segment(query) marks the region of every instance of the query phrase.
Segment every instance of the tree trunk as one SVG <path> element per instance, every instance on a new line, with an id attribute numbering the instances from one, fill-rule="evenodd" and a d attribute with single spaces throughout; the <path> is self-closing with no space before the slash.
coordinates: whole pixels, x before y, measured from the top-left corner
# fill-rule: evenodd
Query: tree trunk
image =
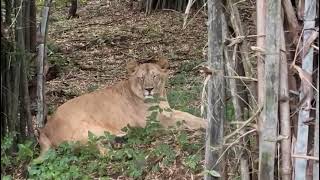
<path id="1" fill-rule="evenodd" d="M 267 9 L 266 14 L 266 27 L 268 27 L 268 31 L 266 31 L 265 61 L 265 73 L 264 77 L 265 87 L 264 95 L 265 95 L 263 116 L 264 116 L 260 129 L 259 156 L 259 180 L 265 180 L 274 179 L 275 169 L 275 159 L 278 128 L 278 105 L 279 83 L 280 41 L 279 42 L 280 33 L 279 29 L 281 20 L 281 1 L 275 0 L 268 0 L 266 5 Z"/>
<path id="2" fill-rule="evenodd" d="M 217 161 L 221 154 L 223 139 L 223 125 L 225 112 L 224 105 L 225 86 L 224 73 L 223 48 L 222 35 L 222 2 L 219 0 L 208 0 L 208 60 L 209 68 L 216 72 L 215 74 L 212 74 L 208 83 L 208 101 L 207 118 L 209 123 L 206 134 L 205 166 L 206 170 L 214 170 L 220 172 L 222 168 Z M 205 175 L 205 180 L 219 179 L 209 174 L 208 174 Z"/>
<path id="3" fill-rule="evenodd" d="M 67 20 L 68 19 L 72 18 L 79 17 L 77 14 L 77 0 L 71 0 L 71 5 L 69 9 L 69 12 Z"/>
<path id="4" fill-rule="evenodd" d="M 295 147 L 295 153 L 293 154 L 300 155 L 307 155 L 309 126 L 303 122 L 307 121 L 310 117 L 310 110 L 302 108 L 299 112 L 298 119 L 298 126 L 297 139 Z M 305 0 L 304 15 L 304 19 L 305 19 L 304 23 L 303 40 L 303 45 L 304 45 L 313 31 L 312 29 L 315 25 L 316 7 L 316 0 Z M 295 161 L 295 180 L 302 180 L 306 179 L 307 159 L 297 158 Z M 302 69 L 307 73 L 312 75 L 313 69 L 313 47 L 311 47 L 307 53 L 303 52 L 302 53 L 307 55 L 303 58 L 302 65 Z M 300 96 L 300 100 L 303 100 L 304 96 L 309 96 L 302 91 L 301 90 Z M 307 81 L 302 79 L 301 81 Z"/>

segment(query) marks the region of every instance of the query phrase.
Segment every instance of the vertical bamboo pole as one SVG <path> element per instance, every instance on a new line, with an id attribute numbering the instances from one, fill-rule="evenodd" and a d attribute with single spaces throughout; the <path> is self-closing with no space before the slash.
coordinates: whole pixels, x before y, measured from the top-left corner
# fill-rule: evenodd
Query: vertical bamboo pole
<path id="1" fill-rule="evenodd" d="M 280 49 L 280 43 L 279 39 L 280 33 L 279 28 L 281 20 L 281 1 L 275 0 L 268 0 L 266 6 L 266 27 L 268 27 L 268 31 L 266 31 L 265 62 L 265 73 L 264 78 L 265 86 L 264 97 L 265 95 L 264 104 L 264 110 L 262 114 L 264 117 L 261 123 L 260 131 L 259 154 L 259 180 L 265 180 L 274 179 L 276 146 L 278 129 L 278 105 L 279 83 Z"/>
<path id="2" fill-rule="evenodd" d="M 220 163 L 216 164 L 219 157 L 221 153 L 223 140 L 223 125 L 225 112 L 224 105 L 224 81 L 224 63 L 223 58 L 222 25 L 222 16 L 221 14 L 222 4 L 221 0 L 208 0 L 208 63 L 210 68 L 216 73 L 210 77 L 208 84 L 208 104 L 207 117 L 209 124 L 206 133 L 205 167 L 207 171 L 214 170 L 220 172 L 221 170 Z M 205 180 L 211 180 L 219 178 L 215 177 L 208 173 L 205 176 Z"/>
<path id="3" fill-rule="evenodd" d="M 295 147 L 295 154 L 300 155 L 307 155 L 308 139 L 309 129 L 308 125 L 303 122 L 309 119 L 310 115 L 310 111 L 303 108 L 299 111 L 298 120 L 298 126 L 297 139 Z M 316 7 L 316 0 L 305 0 L 304 15 L 304 19 L 303 44 L 305 44 L 307 40 L 312 33 L 313 32 L 312 27 L 313 29 L 315 25 Z M 296 158 L 294 167 L 295 169 L 294 178 L 297 180 L 306 180 L 306 175 L 307 161 L 306 159 Z M 301 52 L 307 55 L 303 58 L 302 65 L 302 69 L 307 73 L 312 74 L 313 68 L 313 50 L 312 46 L 307 52 Z M 306 94 L 301 91 L 300 96 L 300 100 L 302 100 Z"/>

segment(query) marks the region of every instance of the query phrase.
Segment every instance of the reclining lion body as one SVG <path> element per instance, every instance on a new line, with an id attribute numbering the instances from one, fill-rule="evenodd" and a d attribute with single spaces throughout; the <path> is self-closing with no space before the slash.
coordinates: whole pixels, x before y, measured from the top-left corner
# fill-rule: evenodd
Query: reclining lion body
<path id="1" fill-rule="evenodd" d="M 41 149 L 41 155 L 51 147 L 55 147 L 65 141 L 79 141 L 86 144 L 88 137 L 88 130 L 98 136 L 103 135 L 105 131 L 117 136 L 121 136 L 125 134 L 120 130 L 129 125 L 132 127 L 145 127 L 148 111 L 151 105 L 145 102 L 145 97 L 152 97 L 155 93 L 162 97 L 166 97 L 165 88 L 165 83 L 168 74 L 167 72 L 168 62 L 165 60 L 159 60 L 158 64 L 148 63 L 140 65 L 134 63 L 128 64 L 129 79 L 121 82 L 113 86 L 109 87 L 87 94 L 78 97 L 70 100 L 60 106 L 48 121 L 44 128 L 40 130 L 40 135 L 39 142 Z M 194 129 L 207 127 L 206 121 L 191 114 L 175 110 L 161 112 L 159 118 L 160 124 L 166 127 L 175 125 L 177 121 L 184 120 L 187 128 Z M 162 109 L 170 108 L 166 101 L 162 101 L 159 105 Z"/>

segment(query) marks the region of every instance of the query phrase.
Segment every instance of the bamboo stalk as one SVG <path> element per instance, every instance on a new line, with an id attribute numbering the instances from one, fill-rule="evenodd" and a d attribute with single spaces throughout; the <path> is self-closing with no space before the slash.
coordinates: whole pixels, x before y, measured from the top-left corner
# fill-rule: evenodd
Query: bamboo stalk
<path id="1" fill-rule="evenodd" d="M 245 35 L 244 34 L 239 12 L 237 7 L 233 2 L 232 0 L 228 0 L 228 5 L 231 15 L 231 23 L 235 32 L 237 37 L 241 37 Z M 249 59 L 248 52 L 248 44 L 246 39 L 243 39 L 241 44 L 239 45 L 241 58 L 246 77 L 251 78 L 253 75 L 252 71 L 253 69 L 252 65 Z M 249 101 L 251 105 L 254 109 L 257 107 L 256 96 L 257 98 L 255 87 L 255 82 L 251 82 L 249 83 L 248 92 L 249 92 L 248 97 L 250 97 Z"/>
<path id="2" fill-rule="evenodd" d="M 237 89 L 236 80 L 234 79 L 229 79 L 229 84 L 232 97 L 232 100 L 235 112 L 235 119 L 240 120 L 238 121 L 243 121 L 243 114 L 241 106 L 238 98 L 236 94 L 238 92 Z M 241 155 L 240 160 L 240 169 L 241 179 L 244 180 L 248 180 L 250 179 L 249 174 L 248 160 L 247 155 L 240 150 Z M 235 65 L 236 57 L 237 43 L 234 47 L 234 51 L 231 61 L 228 57 L 228 55 L 226 55 L 227 73 L 230 76 L 234 76 L 233 71 L 232 71 L 229 69 L 234 69 Z M 245 139 L 243 139 L 241 145 L 241 146 L 245 146 Z M 239 131 L 242 135 L 244 133 L 244 129 L 240 129 Z M 227 53 L 226 51 L 225 49 L 225 53 Z M 239 128 L 239 127 L 240 126 L 236 127 Z M 247 148 L 242 148 L 245 149 Z"/>
<path id="3" fill-rule="evenodd" d="M 319 160 L 319 107 L 319 93 L 317 93 L 316 102 L 316 115 L 315 124 L 314 141 L 314 156 L 318 158 Z M 314 161 L 313 168 L 313 180 L 319 180 L 319 161 L 315 162 Z M 317 87 L 319 90 L 319 75 L 317 78 Z"/>
<path id="4" fill-rule="evenodd" d="M 257 0 L 256 4 L 257 14 L 257 48 L 264 50 L 265 42 L 265 33 L 266 9 L 266 0 Z M 258 92 L 258 101 L 259 105 L 262 105 L 264 101 L 264 94 L 263 96 L 264 88 L 264 57 L 262 52 L 258 51 L 257 52 L 257 66 Z M 263 120 L 259 120 L 260 123 Z"/>
<path id="5" fill-rule="evenodd" d="M 281 174 L 282 180 L 291 180 L 291 175 L 292 169 L 290 153 L 291 155 L 291 132 L 290 115 L 290 111 L 289 100 L 285 100 L 287 101 L 280 101 L 280 124 L 281 130 L 280 134 L 285 137 L 288 137 L 281 141 Z M 280 28 L 281 53 L 280 72 L 280 98 L 284 98 L 289 97 L 288 80 L 288 69 L 286 53 L 285 35 L 284 34 L 283 23 L 282 21 Z"/>
<path id="6" fill-rule="evenodd" d="M 277 0 L 268 0 L 266 6 L 266 22 L 265 26 L 269 28 L 266 32 L 265 59 L 265 73 L 264 78 L 265 86 L 264 97 L 265 95 L 264 106 L 264 110 L 262 114 L 265 117 L 261 123 L 260 131 L 259 152 L 259 179 L 264 180 L 275 179 L 274 176 L 276 167 L 275 166 L 276 145 L 278 134 L 278 103 L 279 85 L 280 47 L 280 43 L 279 39 L 280 33 L 279 28 L 281 20 L 281 2 Z"/>
<path id="7" fill-rule="evenodd" d="M 252 50 L 253 48 L 256 52 L 257 58 L 257 77 L 258 81 L 257 85 L 258 93 L 257 91 L 258 101 L 258 105 L 263 108 L 264 98 L 265 83 L 264 80 L 264 61 L 265 35 L 265 31 L 266 11 L 266 0 L 257 0 L 256 3 L 257 21 L 256 25 L 257 35 L 257 47 L 251 47 Z M 262 123 L 264 119 L 263 113 L 261 113 L 258 120 L 258 129 L 261 130 L 262 128 Z M 259 165 L 257 162 L 253 162 L 254 169 L 259 169 Z M 253 175 L 254 179 L 258 179 L 258 175 L 257 173 L 253 173 Z M 260 135 L 256 143 L 259 144 L 262 139 Z"/>
<path id="8" fill-rule="evenodd" d="M 242 111 L 242 108 L 237 95 L 238 91 L 237 86 L 236 79 L 232 78 L 229 79 L 229 84 L 230 90 L 232 97 L 232 101 L 235 111 L 235 119 L 239 120 L 240 121 L 244 121 L 244 115 Z M 247 149 L 246 144 L 246 137 L 245 137 L 240 141 L 243 141 L 239 144 L 244 147 L 239 149 L 239 153 L 241 154 L 240 159 L 240 169 L 241 179 L 244 180 L 249 180 L 250 178 L 249 174 L 248 157 L 247 153 L 244 151 Z M 233 53 L 232 58 L 229 58 L 228 50 L 228 46 L 224 48 L 224 54 L 226 65 L 225 69 L 227 73 L 229 77 L 235 76 L 236 58 L 238 44 L 235 44 Z M 225 16 L 223 16 L 223 42 L 225 42 L 228 30 L 227 25 L 225 18 Z M 242 128 L 238 131 L 242 134 L 245 133 L 243 128 L 242 130 Z M 236 125 L 239 127 L 237 127 L 239 130 L 240 125 Z"/>
<path id="9" fill-rule="evenodd" d="M 288 20 L 289 31 L 291 35 L 291 37 L 290 39 L 294 42 L 292 43 L 297 44 L 298 36 L 299 38 L 298 32 L 300 31 L 300 27 L 297 19 L 295 11 L 290 0 L 282 0 L 282 6 L 284 10 L 286 16 L 287 22 Z"/>
<path id="10" fill-rule="evenodd" d="M 45 104 L 44 100 L 45 100 L 44 94 L 45 96 L 45 91 L 44 82 L 45 78 L 44 69 L 46 53 L 46 39 L 48 28 L 49 12 L 52 1 L 53 0 L 48 0 L 44 1 L 45 5 L 42 11 L 42 18 L 40 24 L 39 41 L 40 43 L 38 47 L 37 66 L 38 64 L 37 85 L 37 117 L 36 115 L 37 120 L 36 127 L 40 128 L 44 126 L 45 113 L 44 106 L 45 108 Z"/>
<path id="11" fill-rule="evenodd" d="M 308 152 L 307 146 L 308 142 L 309 126 L 303 123 L 310 118 L 310 111 L 305 109 L 300 109 L 298 117 L 298 123 L 297 140 L 295 146 L 295 154 L 303 155 L 307 155 L 307 150 Z M 303 38 L 304 40 L 303 45 L 307 42 L 304 42 L 308 39 L 312 32 L 312 30 L 308 30 L 314 28 L 315 24 L 316 6 L 316 0 L 305 0 L 304 15 L 304 25 Z M 294 167 L 295 171 L 294 176 L 296 180 L 301 180 L 306 179 L 307 159 L 296 159 Z M 313 48 L 309 48 L 307 55 L 304 58 L 302 62 L 302 68 L 306 73 L 312 74 L 313 70 Z M 300 96 L 300 100 L 302 100 L 306 94 L 301 90 Z"/>
<path id="12" fill-rule="evenodd" d="M 23 125 L 20 121 L 19 110 L 19 96 L 21 79 L 20 74 L 21 76 L 21 65 L 22 61 L 25 61 L 24 31 L 23 29 L 24 25 L 23 20 L 24 7 L 25 5 L 23 1 L 21 0 L 16 0 L 15 3 L 15 13 L 17 18 L 16 21 L 15 33 L 16 45 L 16 53 L 15 55 L 16 59 L 16 63 L 14 66 L 14 74 L 10 75 L 14 77 L 14 79 L 12 89 L 13 87 L 13 93 L 14 97 L 11 99 L 13 100 L 12 107 L 12 119 L 9 120 L 14 122 L 16 132 L 20 131 L 22 127 L 20 126 Z M 18 141 L 23 139 L 21 138 L 26 135 L 24 134 L 26 133 L 22 132 L 18 134 Z M 15 131 L 10 131 L 13 132 Z"/>
<path id="13" fill-rule="evenodd" d="M 205 170 L 213 170 L 221 172 L 221 165 L 218 161 L 222 150 L 223 136 L 224 112 L 225 112 L 224 103 L 224 87 L 225 89 L 224 80 L 223 42 L 222 39 L 223 34 L 222 25 L 222 4 L 221 0 L 208 0 L 208 60 L 209 68 L 219 73 L 211 75 L 210 79 L 208 83 L 208 104 L 207 111 L 208 127 L 206 133 L 205 165 Z M 218 177 L 214 177 L 208 173 L 206 173 L 204 179 L 209 180 L 218 179 Z"/>
<path id="14" fill-rule="evenodd" d="M 17 42 L 18 58 L 17 58 L 20 62 L 20 70 L 19 68 L 20 74 L 19 72 L 20 77 L 19 92 L 20 107 L 20 117 L 21 118 L 17 119 L 17 124 L 19 124 L 19 134 L 19 139 L 22 141 L 26 138 L 27 134 L 26 130 L 28 119 L 32 117 L 28 115 L 28 110 L 30 113 L 30 107 L 28 107 L 26 95 L 27 95 L 25 92 L 25 88 L 28 88 L 27 82 L 26 61 L 26 56 L 28 56 L 28 51 L 26 47 L 26 43 L 30 43 L 29 39 L 28 38 L 28 30 L 24 27 L 29 27 L 28 24 L 28 20 L 26 14 L 30 12 L 26 12 L 26 8 L 28 5 L 28 1 L 22 1 L 22 2 L 19 0 L 16 2 L 22 5 L 20 7 L 21 9 L 18 16 L 17 14 L 17 31 L 16 29 L 17 37 Z"/>

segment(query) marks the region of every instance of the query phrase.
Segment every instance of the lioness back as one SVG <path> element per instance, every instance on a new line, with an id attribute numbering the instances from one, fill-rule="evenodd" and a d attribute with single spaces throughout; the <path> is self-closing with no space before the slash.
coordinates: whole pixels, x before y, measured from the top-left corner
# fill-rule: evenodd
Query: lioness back
<path id="1" fill-rule="evenodd" d="M 57 145 L 64 141 L 86 141 L 88 136 L 88 130 L 97 135 L 103 135 L 104 131 L 107 131 L 115 135 L 122 134 L 121 129 L 129 124 L 132 126 L 139 126 L 143 127 L 145 124 L 146 106 L 142 100 L 133 98 L 127 86 L 128 82 L 124 81 L 113 87 L 108 87 L 70 100 L 59 107 L 57 109 L 53 116 L 49 119 L 44 129 L 45 133 L 51 140 L 52 145 Z"/>
<path id="2" fill-rule="evenodd" d="M 157 64 L 153 63 L 139 64 L 136 62 L 131 62 L 127 64 L 127 70 L 129 74 L 128 80 L 124 80 L 113 86 L 109 87 L 87 94 L 72 99 L 60 106 L 49 120 L 43 129 L 41 129 L 39 141 L 42 153 L 52 146 L 56 146 L 65 141 L 76 141 L 87 142 L 88 130 L 97 135 L 102 135 L 105 130 L 115 135 L 123 135 L 121 129 L 128 125 L 135 127 L 137 126 L 144 127 L 146 123 L 146 116 L 149 105 L 144 102 L 145 98 L 154 96 L 155 94 L 159 94 L 161 96 L 165 96 L 165 82 L 167 78 L 167 71 L 168 63 L 166 59 L 161 59 Z"/>

